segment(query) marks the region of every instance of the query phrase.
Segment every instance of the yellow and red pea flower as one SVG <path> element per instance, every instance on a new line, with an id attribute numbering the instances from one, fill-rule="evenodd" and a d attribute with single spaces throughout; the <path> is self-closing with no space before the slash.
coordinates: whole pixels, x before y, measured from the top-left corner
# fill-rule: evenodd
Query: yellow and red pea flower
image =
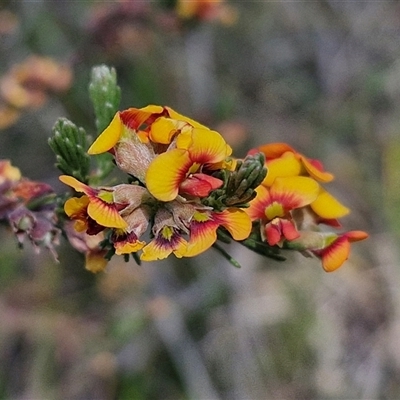
<path id="1" fill-rule="evenodd" d="M 149 261 L 167 258 L 172 253 L 179 258 L 184 257 L 188 244 L 185 237 L 189 232 L 185 224 L 189 224 L 189 221 L 176 221 L 176 218 L 173 213 L 173 210 L 180 206 L 176 202 L 171 211 L 161 207 L 156 213 L 152 230 L 154 237 L 143 249 L 141 259 L 145 261 Z"/>
<path id="2" fill-rule="evenodd" d="M 348 259 L 350 252 L 350 243 L 363 240 L 368 238 L 368 234 L 362 231 L 351 231 L 338 235 L 333 235 L 328 242 L 327 246 L 321 249 L 315 250 L 311 250 L 314 255 L 321 259 L 323 268 L 326 272 L 330 272 L 334 271 L 340 267 Z"/>
<path id="3" fill-rule="evenodd" d="M 256 191 L 261 194 L 251 202 L 248 212 L 252 219 L 258 218 L 263 221 L 265 230 L 266 240 L 270 245 L 278 244 L 293 248 L 292 241 L 295 247 L 303 241 L 302 250 L 308 250 L 322 260 L 324 270 L 333 271 L 340 267 L 348 257 L 350 250 L 350 242 L 362 240 L 369 236 L 363 231 L 354 231 L 342 234 L 315 232 L 320 224 L 328 225 L 336 228 L 341 226 L 338 219 L 348 214 L 350 210 L 343 205 L 317 182 L 327 183 L 333 179 L 333 175 L 325 171 L 321 162 L 317 160 L 312 160 L 297 152 L 291 147 L 284 143 L 273 143 L 258 147 L 257 151 L 261 151 L 265 155 L 268 173 L 262 184 Z M 281 203 L 271 201 L 270 191 L 275 192 L 275 185 L 283 180 L 303 176 L 314 181 L 318 188 L 317 196 L 311 201 L 298 207 L 288 207 L 287 219 L 282 219 L 279 214 Z M 310 237 L 325 242 L 316 246 L 312 243 L 306 244 Z M 302 193 L 302 188 L 293 188 L 294 192 Z M 304 242 L 304 237 L 308 238 Z"/>
<path id="4" fill-rule="evenodd" d="M 64 175 L 59 177 L 60 181 L 74 189 L 75 191 L 83 193 L 87 196 L 87 199 L 81 200 L 81 204 L 82 208 L 87 205 L 87 215 L 100 225 L 106 227 L 123 229 L 127 227 L 127 223 L 121 216 L 118 211 L 126 205 L 120 206 L 113 201 L 113 193 L 111 188 L 95 189 L 85 184 L 70 176 Z M 78 200 L 73 200 L 75 201 L 66 203 L 65 208 L 66 213 L 70 216 L 79 214 L 83 210 L 79 209 Z"/>
<path id="5" fill-rule="evenodd" d="M 222 165 L 233 151 L 218 132 L 211 130 L 191 119 L 184 116 L 167 107 L 150 106 L 140 109 L 133 108 L 117 113 L 111 123 L 100 135 L 88 150 L 88 154 L 99 154 L 110 150 L 114 155 L 119 168 L 131 174 L 144 183 L 151 194 L 160 201 L 173 201 L 179 193 L 199 197 L 206 197 L 209 193 L 222 185 L 222 181 L 203 173 L 203 168 L 213 169 L 213 165 Z"/>
<path id="6" fill-rule="evenodd" d="M 317 198 L 319 191 L 319 186 L 317 182 L 311 178 L 298 176 L 293 177 L 280 177 L 275 179 L 271 187 L 260 186 L 256 189 L 257 195 L 255 199 L 250 202 L 250 206 L 246 211 L 252 221 L 261 220 L 263 225 L 262 229 L 265 230 L 266 240 L 271 246 L 281 243 L 283 239 L 292 240 L 299 236 L 291 214 L 293 210 L 305 207 L 312 203 Z"/>
<path id="7" fill-rule="evenodd" d="M 331 181 L 335 178 L 332 174 L 324 170 L 323 165 L 319 160 L 310 159 L 299 153 L 290 146 L 285 143 L 272 143 L 257 147 L 249 153 L 259 151 L 265 155 L 268 168 L 268 174 L 262 185 L 270 186 L 276 177 L 289 176 L 309 176 L 320 182 L 326 183 Z"/>
<path id="8" fill-rule="evenodd" d="M 190 238 L 186 252 L 184 257 L 193 257 L 209 249 L 217 240 L 217 229 L 221 226 L 225 228 L 231 235 L 233 239 L 238 241 L 245 240 L 250 234 L 252 228 L 252 224 L 248 215 L 243 210 L 233 207 L 219 212 L 208 211 L 206 210 L 202 211 L 198 210 L 194 214 L 190 224 Z"/>
<path id="9" fill-rule="evenodd" d="M 332 272 L 338 269 L 349 258 L 351 243 L 363 240 L 368 238 L 368 233 L 361 231 L 351 231 L 340 234 L 328 232 L 302 231 L 299 238 L 291 242 L 287 243 L 287 247 L 312 254 L 321 259 L 323 269 L 327 272 Z"/>
<path id="10" fill-rule="evenodd" d="M 203 173 L 203 167 L 211 166 L 225 161 L 232 151 L 218 132 L 207 129 L 199 128 L 193 128 L 178 135 L 175 142 L 176 147 L 157 156 L 151 163 L 146 174 L 146 185 L 149 191 L 153 196 L 162 201 L 171 201 L 175 199 L 179 193 L 185 195 L 205 197 L 212 191 L 220 187 L 224 183 L 220 180 L 212 177 L 206 179 Z M 159 173 L 163 170 L 163 174 Z"/>

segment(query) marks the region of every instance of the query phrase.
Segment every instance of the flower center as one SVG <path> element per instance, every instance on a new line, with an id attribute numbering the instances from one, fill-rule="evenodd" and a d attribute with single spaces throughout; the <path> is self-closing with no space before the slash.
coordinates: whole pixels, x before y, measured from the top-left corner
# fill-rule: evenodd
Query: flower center
<path id="1" fill-rule="evenodd" d="M 277 217 L 282 217 L 285 215 L 285 211 L 282 205 L 278 202 L 275 201 L 268 206 L 267 206 L 265 210 L 265 214 L 268 220 L 271 220 Z"/>

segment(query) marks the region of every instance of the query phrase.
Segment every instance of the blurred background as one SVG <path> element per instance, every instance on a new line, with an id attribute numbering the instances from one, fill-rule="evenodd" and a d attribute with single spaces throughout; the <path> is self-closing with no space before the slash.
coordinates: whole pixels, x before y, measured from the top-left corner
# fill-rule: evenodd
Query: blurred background
<path id="1" fill-rule="evenodd" d="M 122 90 L 122 108 L 156 104 L 167 105 L 221 132 L 240 158 L 252 147 L 275 141 L 286 142 L 311 158 L 319 158 L 336 178 L 327 188 L 353 211 L 343 221 L 344 229 L 369 231 L 370 239 L 353 245 L 351 257 L 340 270 L 330 274 L 324 273 L 318 260 L 305 258 L 296 253 L 287 253 L 287 262 L 278 262 L 255 255 L 243 247 L 232 245 L 228 250 L 243 266 L 236 270 L 213 249 L 194 259 L 174 259 L 137 266 L 115 256 L 105 272 L 95 275 L 84 270 L 82 256 L 64 242 L 60 245 L 58 265 L 45 251 L 37 256 L 29 246 L 18 250 L 15 237 L 3 226 L 0 230 L 0 399 L 131 399 L 234 400 L 255 399 L 400 399 L 400 268 L 398 245 L 400 238 L 400 7 L 397 2 L 350 2 L 187 1 L 2 1 L 0 7 L 0 159 L 10 159 L 26 177 L 51 184 L 60 193 L 64 193 L 47 140 L 57 117 L 66 116 L 95 137 L 94 113 L 87 93 L 91 67 L 102 63 L 115 67 Z"/>

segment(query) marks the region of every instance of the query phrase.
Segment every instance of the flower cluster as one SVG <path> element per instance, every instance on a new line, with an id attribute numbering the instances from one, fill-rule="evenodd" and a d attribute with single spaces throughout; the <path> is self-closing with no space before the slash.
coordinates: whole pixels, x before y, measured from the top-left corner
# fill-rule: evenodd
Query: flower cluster
<path id="1" fill-rule="evenodd" d="M 41 246 L 49 249 L 55 258 L 57 257 L 54 247 L 59 243 L 60 229 L 56 227 L 57 218 L 55 212 L 55 194 L 52 188 L 48 185 L 44 183 L 31 181 L 22 177 L 19 169 L 15 167 L 7 160 L 0 160 L 0 222 L 5 222 L 10 226 L 17 238 L 21 246 L 26 238 L 31 242 L 35 250 L 39 251 Z"/>
<path id="2" fill-rule="evenodd" d="M 350 250 L 350 242 L 362 240 L 369 236 L 363 231 L 352 231 L 342 234 L 323 231 L 320 226 L 341 227 L 338 219 L 349 213 L 349 209 L 342 204 L 320 185 L 329 182 L 334 178 L 332 174 L 325 171 L 320 161 L 309 159 L 284 143 L 275 143 L 259 147 L 256 151 L 260 151 L 265 155 L 268 174 L 260 186 L 256 189 L 257 197 L 251 202 L 247 212 L 253 222 L 259 222 L 261 238 L 271 246 L 278 246 L 301 251 L 306 254 L 313 254 L 321 259 L 324 270 L 328 272 L 333 271 L 340 267 L 348 257 Z"/>
<path id="3" fill-rule="evenodd" d="M 215 241 L 232 239 L 261 254 L 280 259 L 279 249 L 291 249 L 320 258 L 325 271 L 335 271 L 348 258 L 351 242 L 366 239 L 367 233 L 360 231 L 352 231 L 342 234 L 325 231 L 323 227 L 340 228 L 339 219 L 349 213 L 349 209 L 332 196 L 322 185 L 332 180 L 334 175 L 325 171 L 320 161 L 309 159 L 284 143 L 267 144 L 251 151 L 244 160 L 232 158 L 232 150 L 219 133 L 167 107 L 152 105 L 140 109 L 132 108 L 118 112 L 87 151 L 91 155 L 111 153 L 118 168 L 129 176 L 128 182 L 112 186 L 91 186 L 69 175 L 62 175 L 59 180 L 83 195 L 67 199 L 64 208 L 67 215 L 74 223 L 74 230 L 82 235 L 80 243 L 88 242 L 88 238 L 98 234 L 97 246 L 83 246 L 87 260 L 96 255 L 95 267 L 87 264 L 86 268 L 95 272 L 104 268 L 105 261 L 99 262 L 99 255 L 134 255 L 135 259 L 148 261 L 163 259 L 172 254 L 179 258 L 196 256 L 213 246 L 223 252 Z"/>
<path id="4" fill-rule="evenodd" d="M 128 174 L 131 182 L 110 186 L 93 187 L 79 181 L 72 176 L 64 175 L 60 177 L 61 181 L 84 195 L 70 198 L 65 204 L 65 213 L 75 222 L 74 226 L 76 231 L 94 235 L 103 232 L 108 240 L 101 242 L 110 246 L 111 253 L 120 255 L 133 253 L 143 261 L 163 259 L 173 254 L 177 257 L 193 257 L 209 249 L 217 239 L 217 229 L 222 226 L 235 240 L 242 241 L 248 237 L 252 228 L 250 217 L 242 208 L 255 196 L 255 189 L 265 177 L 264 158 L 250 155 L 245 161 L 237 161 L 231 157 L 232 150 L 219 133 L 166 107 L 151 105 L 140 109 L 132 108 L 116 113 L 112 121 L 89 148 L 88 153 L 93 155 L 110 152 L 118 168 Z"/>

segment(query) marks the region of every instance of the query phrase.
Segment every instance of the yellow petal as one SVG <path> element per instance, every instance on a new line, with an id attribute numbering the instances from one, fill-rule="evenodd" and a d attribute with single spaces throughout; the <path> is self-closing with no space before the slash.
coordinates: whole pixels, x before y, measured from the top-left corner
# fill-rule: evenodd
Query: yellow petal
<path id="1" fill-rule="evenodd" d="M 335 198 L 324 189 L 320 186 L 320 191 L 318 197 L 310 205 L 313 211 L 319 216 L 325 219 L 333 219 L 340 218 L 348 214 L 351 211 L 343 205 Z"/>
<path id="2" fill-rule="evenodd" d="M 146 261 L 152 261 L 164 259 L 168 257 L 172 252 L 172 248 L 171 247 L 161 246 L 160 243 L 155 240 L 153 240 L 143 248 L 143 252 L 140 257 L 141 260 Z"/>
<path id="3" fill-rule="evenodd" d="M 147 171 L 145 180 L 148 191 L 157 199 L 163 201 L 172 201 L 178 194 L 180 184 L 185 178 L 192 164 L 188 151 L 181 149 L 174 149 L 158 155 L 151 163 Z"/>
<path id="4" fill-rule="evenodd" d="M 139 109 L 141 110 L 139 111 L 149 113 L 150 115 L 153 114 L 160 114 L 163 112 L 164 108 L 164 107 L 157 105 L 148 105 Z"/>
<path id="5" fill-rule="evenodd" d="M 168 107 L 165 107 L 165 108 L 168 112 L 169 116 L 173 119 L 187 122 L 195 128 L 208 129 L 207 127 L 190 118 L 189 118 L 178 113 L 172 109 Z"/>
<path id="6" fill-rule="evenodd" d="M 192 161 L 200 164 L 217 163 L 225 160 L 225 158 L 231 154 L 232 150 L 222 137 L 218 132 L 207 129 L 194 128 L 193 130 L 187 133 L 183 133 L 178 136 L 176 144 L 177 144 L 177 148 L 186 149 L 189 151 Z"/>
<path id="7" fill-rule="evenodd" d="M 4 183 L 4 180 L 17 181 L 21 179 L 21 174 L 20 170 L 16 167 L 12 166 L 10 161 L 8 160 L 0 160 L 0 183 Z"/>
<path id="8" fill-rule="evenodd" d="M 123 241 L 114 243 L 115 251 L 116 254 L 118 255 L 134 253 L 142 249 L 146 243 L 142 241 L 137 240 L 133 242 L 131 242 Z"/>
<path id="9" fill-rule="evenodd" d="M 85 269 L 93 273 L 95 273 L 102 272 L 108 264 L 108 260 L 104 257 L 106 255 L 101 252 L 87 252 L 85 256 Z"/>
<path id="10" fill-rule="evenodd" d="M 157 239 L 152 240 L 148 245 L 144 247 L 140 259 L 144 261 L 152 261 L 164 259 L 169 256 L 173 252 L 179 259 L 183 256 L 185 252 L 187 247 L 187 243 L 185 239 L 179 235 L 175 234 L 171 241 Z"/>
<path id="11" fill-rule="evenodd" d="M 324 182 L 329 182 L 333 180 L 334 178 L 333 174 L 330 173 L 322 170 L 316 167 L 310 160 L 305 157 L 300 155 L 300 159 L 303 164 L 304 167 L 310 176 L 319 181 Z"/>
<path id="12" fill-rule="evenodd" d="M 105 130 L 99 135 L 95 141 L 90 147 L 87 153 L 92 155 L 96 154 L 100 154 L 108 151 L 114 147 L 121 137 L 122 133 L 124 129 L 124 126 L 120 118 L 120 114 L 118 111 L 111 122 Z"/>
<path id="13" fill-rule="evenodd" d="M 252 228 L 252 224 L 249 216 L 243 210 L 235 208 L 230 208 L 218 213 L 214 214 L 215 220 L 220 222 L 221 225 L 225 227 L 235 240 L 243 240 L 248 238 Z"/>
<path id="14" fill-rule="evenodd" d="M 151 125 L 150 138 L 155 143 L 167 144 L 171 143 L 172 138 L 177 132 L 176 125 L 173 120 L 164 117 L 160 117 Z"/>
<path id="15" fill-rule="evenodd" d="M 73 226 L 75 231 L 78 232 L 86 232 L 88 228 L 88 224 L 87 221 L 83 220 L 76 220 Z"/>
<path id="16" fill-rule="evenodd" d="M 266 177 L 262 183 L 265 186 L 271 186 L 277 177 L 284 177 L 297 176 L 301 174 L 302 165 L 293 152 L 285 152 L 281 157 L 268 161 L 267 162 L 267 173 Z"/>
<path id="17" fill-rule="evenodd" d="M 106 203 L 98 198 L 95 197 L 91 199 L 87 209 L 88 215 L 100 225 L 104 227 L 126 229 L 128 226 L 127 222 L 122 218 L 115 207 L 115 205 Z"/>
<path id="18" fill-rule="evenodd" d="M 315 200 L 319 194 L 320 186 L 314 179 L 306 177 L 295 176 L 293 177 L 282 177 L 276 178 L 270 189 L 270 194 L 272 199 L 278 201 L 288 210 L 305 206 L 309 204 Z"/>
<path id="19" fill-rule="evenodd" d="M 218 223 L 212 220 L 207 220 L 203 222 L 193 222 L 190 229 L 190 239 L 185 253 L 184 254 L 185 257 L 193 257 L 197 255 L 202 253 L 210 248 L 214 244 L 217 239 L 216 231 L 219 225 Z M 199 220 L 201 219 L 202 215 L 199 215 Z M 197 213 L 200 214 L 207 215 L 204 213 Z M 196 219 L 196 213 L 194 217 Z"/>
<path id="20" fill-rule="evenodd" d="M 59 180 L 65 184 L 73 188 L 75 191 L 84 193 L 89 195 L 93 195 L 94 189 L 91 188 L 85 184 L 79 181 L 75 178 L 71 176 L 65 175 L 61 175 L 60 177 L 59 175 Z"/>
<path id="21" fill-rule="evenodd" d="M 65 202 L 64 207 L 65 212 L 67 216 L 72 217 L 79 214 L 84 210 L 86 210 L 87 207 L 89 203 L 89 199 L 88 196 L 84 195 L 83 196 L 79 198 L 75 197 L 69 199 Z"/>

